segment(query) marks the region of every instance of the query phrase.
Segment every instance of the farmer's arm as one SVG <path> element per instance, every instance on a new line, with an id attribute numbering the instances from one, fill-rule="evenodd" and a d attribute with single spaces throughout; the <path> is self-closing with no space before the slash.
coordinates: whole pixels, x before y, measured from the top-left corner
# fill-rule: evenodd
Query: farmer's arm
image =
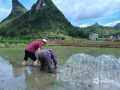
<path id="1" fill-rule="evenodd" d="M 37 55 L 39 53 L 41 49 L 39 47 L 38 50 Z"/>
<path id="2" fill-rule="evenodd" d="M 54 64 L 54 66 L 57 68 L 56 64 L 57 66 L 57 60 L 54 54 L 52 56 L 54 57 L 52 57 Z"/>
<path id="3" fill-rule="evenodd" d="M 37 50 L 37 55 L 39 53 L 42 47 L 42 44 L 39 44 L 39 46 Z"/>

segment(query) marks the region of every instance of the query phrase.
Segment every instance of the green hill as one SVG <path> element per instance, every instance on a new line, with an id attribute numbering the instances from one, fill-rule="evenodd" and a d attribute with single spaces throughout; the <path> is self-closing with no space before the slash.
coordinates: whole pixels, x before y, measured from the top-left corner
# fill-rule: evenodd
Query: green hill
<path id="1" fill-rule="evenodd" d="M 11 38 L 28 39 L 33 39 L 50 37 L 51 38 L 55 37 L 59 38 L 61 35 L 61 38 L 64 38 L 66 36 L 70 36 L 80 38 L 78 37 L 84 38 L 88 38 L 90 33 L 95 32 L 99 35 L 100 38 L 107 37 L 114 35 L 115 36 L 120 34 L 120 32 L 119 25 L 115 26 L 117 27 L 117 29 L 112 27 L 106 27 L 102 26 L 97 23 L 96 23 L 93 25 L 89 26 L 85 28 L 76 27 L 72 25 L 71 24 L 65 17 L 60 10 L 56 7 L 52 1 L 53 0 L 37 0 L 37 1 L 31 8 L 31 10 L 27 11 L 25 7 L 17 0 L 12 0 L 12 10 L 8 17 L 3 20 L 0 24 L 0 37 L 6 38 Z"/>
<path id="2" fill-rule="evenodd" d="M 98 28 L 100 28 L 104 26 L 97 24 L 99 23 L 96 23 L 90 26 Z"/>
<path id="3" fill-rule="evenodd" d="M 120 23 L 118 23 L 113 27 L 118 30 L 120 29 Z"/>
<path id="4" fill-rule="evenodd" d="M 52 0 L 39 0 L 32 6 L 31 10 L 30 10 L 23 14 L 18 16 L 16 13 L 18 12 L 14 10 L 14 8 L 24 11 L 26 10 L 23 10 L 23 6 L 22 9 L 19 9 L 20 6 L 17 5 L 17 6 L 13 4 L 13 8 L 10 15 L 4 20 L 3 19 L 3 23 L 4 21 L 8 21 L 12 19 L 13 19 L 10 23 L 6 25 L 1 25 L 0 23 L 0 32 L 3 31 L 1 35 L 3 36 L 18 37 L 25 37 L 23 36 L 34 37 L 32 36 L 37 37 L 35 36 L 40 37 L 46 36 L 46 35 L 51 32 L 56 33 L 61 33 L 66 34 L 71 29 L 73 29 L 73 26 L 68 21 L 59 9 L 53 4 Z M 18 2 L 17 0 L 13 0 L 12 3 Z M 22 6 L 21 3 L 20 5 Z"/>
<path id="5" fill-rule="evenodd" d="M 8 17 L 3 20 L 0 24 L 0 27 L 7 27 L 5 26 L 9 24 L 10 22 L 11 24 L 11 21 L 18 17 L 28 11 L 26 9 L 18 0 L 12 0 L 12 8 L 11 12 L 8 16 Z"/>

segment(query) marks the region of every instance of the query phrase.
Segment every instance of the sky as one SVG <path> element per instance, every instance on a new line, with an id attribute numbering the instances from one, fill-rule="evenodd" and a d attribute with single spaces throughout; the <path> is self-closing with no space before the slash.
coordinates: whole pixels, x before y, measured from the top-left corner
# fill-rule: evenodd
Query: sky
<path id="1" fill-rule="evenodd" d="M 99 23 L 100 25 L 107 26 L 112 26 L 110 27 L 117 25 L 115 24 L 120 23 L 120 0 L 52 0 L 53 2 L 57 7 L 64 15 L 69 22 L 74 26 L 82 27 L 86 27 L 92 25 L 96 23 Z M 1 21 L 7 17 L 10 13 L 12 8 L 12 0 L 0 0 L 0 21 Z M 36 3 L 38 1 L 36 0 L 17 0 L 21 3 L 22 3 L 27 10 L 30 10 L 32 5 Z"/>

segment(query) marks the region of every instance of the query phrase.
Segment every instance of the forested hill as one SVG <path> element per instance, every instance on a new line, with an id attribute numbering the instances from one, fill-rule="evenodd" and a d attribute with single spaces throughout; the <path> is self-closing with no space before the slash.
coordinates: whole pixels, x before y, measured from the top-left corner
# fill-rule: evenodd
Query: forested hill
<path id="1" fill-rule="evenodd" d="M 4 19 L 1 23 L 3 23 L 3 22 L 11 20 L 25 13 L 26 12 L 27 12 L 26 8 L 17 0 L 12 0 L 12 8 L 11 12 L 8 17 Z"/>
<path id="2" fill-rule="evenodd" d="M 73 26 L 65 17 L 60 10 L 56 7 L 52 1 L 53 0 L 37 0 L 37 2 L 33 5 L 29 11 L 27 11 L 25 7 L 17 0 L 12 0 L 12 10 L 8 17 L 3 20 L 0 24 L 0 37 L 18 38 L 22 39 L 41 38 L 51 36 L 60 36 L 58 35 L 66 36 L 70 36 L 80 38 L 78 37 L 84 38 L 88 38 L 90 33 L 95 32 L 100 36 L 98 37 L 104 37 L 114 35 L 120 35 L 120 25 L 118 24 L 114 27 L 106 27 L 102 26 L 97 23 L 91 26 L 83 28 Z M 69 3 L 69 0 L 68 1 Z"/>
<path id="3" fill-rule="evenodd" d="M 114 28 L 119 30 L 120 28 L 120 23 L 119 23 L 115 25 Z"/>
<path id="4" fill-rule="evenodd" d="M 68 23 L 68 21 L 59 9 L 53 4 L 52 0 L 39 0 L 32 6 L 31 10 L 27 11 L 25 14 L 21 15 L 13 20 L 9 24 L 0 26 L 1 28 L 0 27 L 0 32 L 2 32 L 2 36 L 6 36 L 10 35 L 15 37 L 16 36 L 21 36 L 19 37 L 29 35 L 38 34 L 38 35 L 44 32 L 54 32 L 58 31 L 62 33 L 67 34 L 70 29 L 73 29 L 73 27 L 69 21 Z M 15 4 L 17 0 L 13 0 L 12 3 L 13 3 L 13 8 L 18 8 L 18 6 L 14 5 L 14 2 Z M 10 17 L 16 17 L 12 14 L 11 14 L 6 18 L 6 20 Z M 11 13 L 15 12 L 14 13 L 18 12 L 13 10 L 15 9 L 12 9 Z"/>

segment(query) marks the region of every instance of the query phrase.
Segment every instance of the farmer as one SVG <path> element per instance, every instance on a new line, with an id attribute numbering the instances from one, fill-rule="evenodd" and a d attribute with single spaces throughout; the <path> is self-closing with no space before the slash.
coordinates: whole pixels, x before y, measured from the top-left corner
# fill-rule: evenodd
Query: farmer
<path id="1" fill-rule="evenodd" d="M 55 68 L 57 68 L 56 64 L 57 65 L 57 60 L 56 58 L 55 55 L 52 49 L 49 49 L 49 50 L 42 50 L 38 53 L 38 59 L 40 62 L 41 63 L 40 69 L 41 71 L 44 70 L 44 66 L 47 65 L 48 68 L 48 71 L 49 73 L 53 73 L 53 69 L 52 69 L 52 60 L 53 60 L 54 66 L 55 66 Z M 51 59 L 53 59 L 51 60 Z"/>
<path id="2" fill-rule="evenodd" d="M 38 40 L 34 41 L 27 46 L 25 50 L 25 54 L 23 62 L 23 65 L 26 65 L 26 62 L 28 59 L 29 58 L 34 61 L 34 66 L 38 65 L 37 64 L 37 59 L 35 55 L 36 52 L 38 55 L 38 51 L 39 53 L 43 45 L 44 45 L 48 42 L 47 41 L 46 39 L 41 39 L 43 40 Z M 37 53 L 36 51 L 37 49 Z"/>

